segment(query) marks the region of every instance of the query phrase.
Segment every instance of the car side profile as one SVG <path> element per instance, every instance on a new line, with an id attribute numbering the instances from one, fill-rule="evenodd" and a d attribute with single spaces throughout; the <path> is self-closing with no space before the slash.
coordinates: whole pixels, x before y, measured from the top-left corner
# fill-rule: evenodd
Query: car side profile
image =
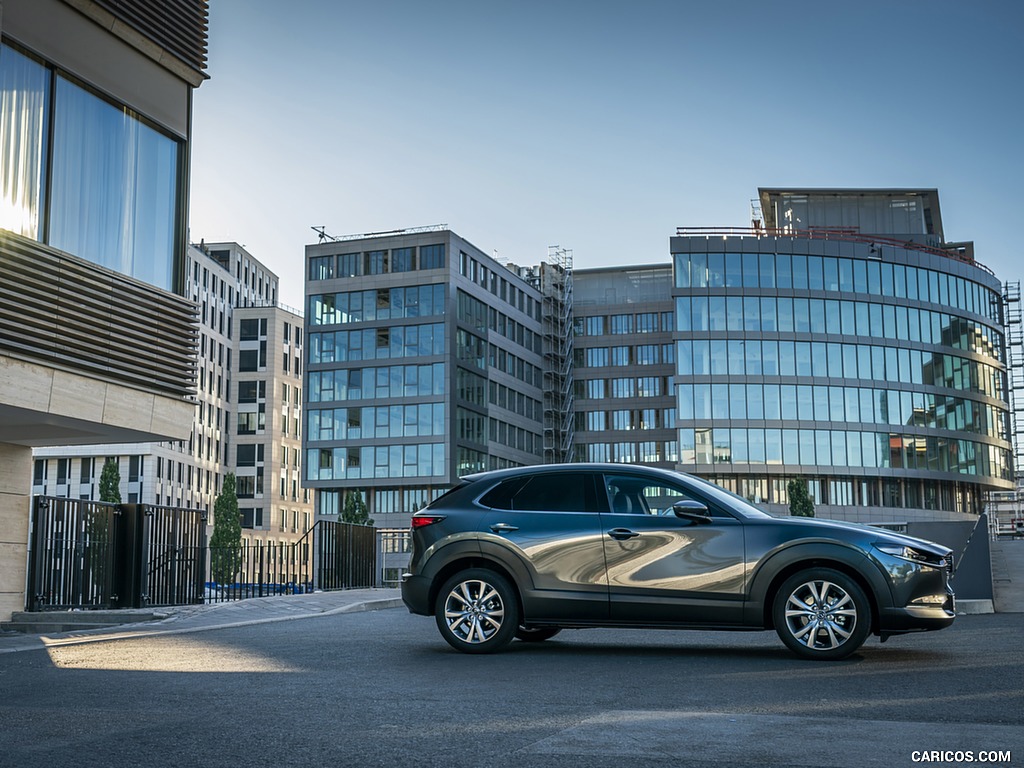
<path id="1" fill-rule="evenodd" d="M 402 581 L 402 600 L 413 614 L 434 616 L 441 635 L 453 648 L 470 654 L 503 650 L 514 639 L 530 642 L 545 641 L 564 628 L 603 627 L 775 630 L 784 644 L 802 658 L 839 660 L 856 651 L 871 633 L 882 637 L 947 627 L 955 620 L 954 596 L 949 584 L 952 552 L 943 546 L 868 526 L 806 518 L 775 518 L 712 483 L 676 472 L 621 464 L 562 464 L 499 470 L 469 476 L 412 517 L 411 561 Z"/>

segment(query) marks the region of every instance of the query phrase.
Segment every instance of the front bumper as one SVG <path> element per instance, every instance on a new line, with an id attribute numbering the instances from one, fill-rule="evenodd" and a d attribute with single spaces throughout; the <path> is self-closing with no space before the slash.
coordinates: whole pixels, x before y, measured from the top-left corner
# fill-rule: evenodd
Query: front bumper
<path id="1" fill-rule="evenodd" d="M 884 608 L 879 614 L 879 634 L 883 639 L 892 635 L 913 632 L 938 630 L 951 626 L 956 618 L 955 607 L 955 597 L 952 591 L 947 591 L 946 600 L 941 604 L 913 604 L 901 607 Z"/>

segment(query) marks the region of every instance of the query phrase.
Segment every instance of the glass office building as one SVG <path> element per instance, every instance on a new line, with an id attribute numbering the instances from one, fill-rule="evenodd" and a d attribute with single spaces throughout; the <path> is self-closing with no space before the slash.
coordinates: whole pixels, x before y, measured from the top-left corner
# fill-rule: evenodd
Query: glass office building
<path id="1" fill-rule="evenodd" d="M 762 217 L 747 231 L 682 229 L 671 241 L 676 331 L 676 389 L 679 466 L 782 513 L 786 509 L 788 480 L 805 477 L 817 504 L 830 516 L 864 520 L 938 518 L 980 513 L 985 492 L 1013 489 L 1000 281 L 973 258 L 973 243 L 945 243 L 936 190 L 759 190 Z"/>
<path id="2" fill-rule="evenodd" d="M 445 227 L 341 238 L 306 247 L 306 321 L 308 367 L 305 382 L 304 485 L 315 490 L 318 515 L 337 515 L 342 509 L 346 492 L 361 493 L 377 525 L 388 525 L 388 514 L 401 514 L 400 526 L 408 525 L 407 516 L 470 472 L 543 462 L 543 340 L 541 293 L 514 268 L 502 265 Z"/>

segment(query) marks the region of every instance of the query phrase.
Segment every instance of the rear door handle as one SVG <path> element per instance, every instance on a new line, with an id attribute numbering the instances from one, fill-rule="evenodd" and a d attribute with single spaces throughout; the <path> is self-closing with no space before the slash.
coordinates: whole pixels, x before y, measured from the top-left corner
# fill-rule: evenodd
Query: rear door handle
<path id="1" fill-rule="evenodd" d="M 518 530 L 518 527 L 510 524 L 504 523 L 498 523 L 490 526 L 490 530 L 495 533 L 500 533 L 513 532 Z"/>
<path id="2" fill-rule="evenodd" d="M 637 537 L 641 534 L 626 528 L 615 528 L 608 531 L 608 535 L 617 540 L 626 540 Z"/>

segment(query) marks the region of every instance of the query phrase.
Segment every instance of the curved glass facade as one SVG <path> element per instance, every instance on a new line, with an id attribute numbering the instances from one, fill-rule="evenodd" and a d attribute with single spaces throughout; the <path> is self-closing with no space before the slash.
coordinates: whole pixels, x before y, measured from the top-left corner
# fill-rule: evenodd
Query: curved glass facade
<path id="1" fill-rule="evenodd" d="M 680 468 L 715 480 L 741 495 L 767 504 L 787 504 L 785 484 L 794 477 L 806 477 L 818 504 L 875 508 L 887 507 L 978 513 L 983 491 L 1012 488 L 1000 282 L 981 267 L 914 243 L 877 245 L 869 239 L 806 234 L 789 236 L 693 236 L 672 238 L 676 327 L 676 386 Z"/>

